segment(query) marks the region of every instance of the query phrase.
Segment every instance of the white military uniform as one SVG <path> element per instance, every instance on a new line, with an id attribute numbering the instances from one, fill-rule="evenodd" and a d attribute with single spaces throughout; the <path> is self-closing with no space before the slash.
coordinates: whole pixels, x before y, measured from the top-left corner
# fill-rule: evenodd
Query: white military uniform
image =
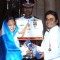
<path id="1" fill-rule="evenodd" d="M 20 33 L 19 34 L 18 36 L 20 37 L 24 36 L 22 37 L 43 37 L 43 26 L 42 21 L 36 18 L 32 17 L 28 19 L 24 18 L 24 15 L 23 17 L 16 19 L 17 26 L 19 27 L 19 32 L 20 32 L 24 31 L 25 33 L 24 34 Z M 34 24 L 35 22 L 35 26 Z"/>
<path id="2" fill-rule="evenodd" d="M 44 53 L 44 60 L 60 60 L 60 27 L 56 26 L 52 28 L 51 27 L 50 31 L 46 31 L 44 38 L 44 39 L 41 46 L 44 50 L 43 49 Z"/>

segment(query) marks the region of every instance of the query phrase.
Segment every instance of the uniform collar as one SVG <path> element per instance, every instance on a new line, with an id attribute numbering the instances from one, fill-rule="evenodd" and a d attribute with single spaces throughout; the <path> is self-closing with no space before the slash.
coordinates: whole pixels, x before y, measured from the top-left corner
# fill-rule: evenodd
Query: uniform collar
<path id="1" fill-rule="evenodd" d="M 33 17 L 31 16 L 27 16 L 29 17 L 24 16 L 24 18 L 29 19 Z"/>
<path id="2" fill-rule="evenodd" d="M 34 19 L 33 15 L 30 19 L 29 17 L 28 19 L 23 16 L 24 19 L 30 20 L 34 20 Z"/>

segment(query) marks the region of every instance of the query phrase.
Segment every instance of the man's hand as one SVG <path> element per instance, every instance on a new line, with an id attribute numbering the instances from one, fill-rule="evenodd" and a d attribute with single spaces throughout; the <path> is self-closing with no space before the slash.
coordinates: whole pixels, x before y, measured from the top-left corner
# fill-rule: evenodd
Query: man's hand
<path id="1" fill-rule="evenodd" d="M 40 55 L 40 59 L 44 57 L 44 52 L 40 52 L 41 56 Z"/>
<path id="2" fill-rule="evenodd" d="M 32 54 L 32 51 L 28 50 L 27 49 L 26 54 Z"/>

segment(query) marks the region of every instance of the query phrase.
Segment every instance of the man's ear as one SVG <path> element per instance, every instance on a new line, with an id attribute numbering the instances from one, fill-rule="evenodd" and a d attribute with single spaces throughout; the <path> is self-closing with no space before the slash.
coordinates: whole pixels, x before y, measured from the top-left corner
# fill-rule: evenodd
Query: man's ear
<path id="1" fill-rule="evenodd" d="M 58 24 L 58 20 L 56 20 L 56 24 Z"/>

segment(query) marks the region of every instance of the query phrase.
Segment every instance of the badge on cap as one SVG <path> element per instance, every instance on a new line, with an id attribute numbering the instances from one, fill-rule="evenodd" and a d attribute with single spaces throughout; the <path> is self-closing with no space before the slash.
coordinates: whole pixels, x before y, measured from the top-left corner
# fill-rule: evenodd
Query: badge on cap
<path id="1" fill-rule="evenodd" d="M 34 0 L 23 0 L 22 2 L 24 3 L 22 5 L 25 7 L 33 7 L 34 5 Z"/>
<path id="2" fill-rule="evenodd" d="M 29 0 L 25 0 L 27 1 L 27 4 L 29 4 Z"/>

